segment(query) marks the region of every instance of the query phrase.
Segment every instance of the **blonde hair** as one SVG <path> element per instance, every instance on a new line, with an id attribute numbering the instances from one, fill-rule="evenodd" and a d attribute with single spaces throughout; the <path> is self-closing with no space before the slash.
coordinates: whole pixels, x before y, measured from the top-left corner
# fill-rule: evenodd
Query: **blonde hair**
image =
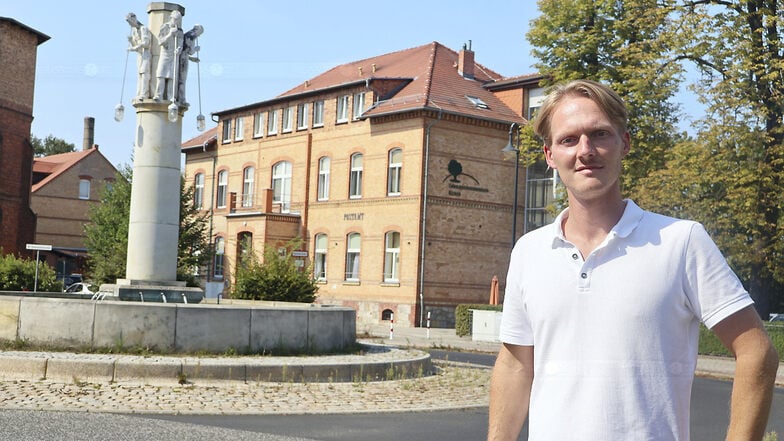
<path id="1" fill-rule="evenodd" d="M 621 133 L 627 132 L 628 112 L 623 100 L 615 91 L 600 83 L 590 80 L 575 80 L 570 82 L 556 85 L 547 91 L 547 95 L 532 122 L 532 127 L 536 135 L 542 138 L 546 145 L 551 145 L 551 120 L 552 114 L 557 106 L 565 97 L 585 97 L 595 102 L 609 118 L 614 127 Z"/>

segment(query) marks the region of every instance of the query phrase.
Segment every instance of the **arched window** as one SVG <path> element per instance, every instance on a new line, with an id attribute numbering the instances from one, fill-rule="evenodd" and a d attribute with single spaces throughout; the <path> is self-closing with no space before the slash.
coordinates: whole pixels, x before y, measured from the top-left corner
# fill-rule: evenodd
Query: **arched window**
<path id="1" fill-rule="evenodd" d="M 385 238 L 384 276 L 384 282 L 397 283 L 399 282 L 399 266 L 400 244 L 400 232 L 391 231 L 386 233 Z"/>
<path id="2" fill-rule="evenodd" d="M 381 316 L 381 320 L 386 321 L 392 320 L 394 316 L 393 311 L 390 309 L 384 309 L 382 312 Z"/>
<path id="3" fill-rule="evenodd" d="M 79 199 L 86 200 L 90 199 L 91 183 L 89 179 L 79 179 Z"/>
<path id="4" fill-rule="evenodd" d="M 387 192 L 389 196 L 399 196 L 401 191 L 402 154 L 402 149 L 396 148 L 389 151 L 388 164 L 388 177 Z"/>
<path id="5" fill-rule="evenodd" d="M 282 213 L 286 213 L 290 212 L 292 176 L 292 166 L 290 162 L 286 161 L 282 161 L 273 166 L 272 173 L 272 177 L 273 203 L 280 204 Z"/>
<path id="6" fill-rule="evenodd" d="M 349 198 L 361 198 L 362 194 L 362 185 L 363 163 L 363 154 L 357 153 L 351 156 L 350 166 Z"/>
<path id="7" fill-rule="evenodd" d="M 223 237 L 217 237 L 215 240 L 214 265 L 213 270 L 213 277 L 217 279 L 221 279 L 224 277 L 224 273 L 225 241 Z"/>
<path id="8" fill-rule="evenodd" d="M 243 184 L 242 203 L 242 207 L 252 207 L 254 198 L 254 179 L 255 171 L 254 167 L 250 166 L 243 169 Z"/>
<path id="9" fill-rule="evenodd" d="M 329 157 L 323 157 L 319 159 L 318 180 L 318 188 L 317 197 L 319 201 L 323 201 L 328 200 L 329 196 L 330 176 L 330 168 L 331 162 Z"/>
<path id="10" fill-rule="evenodd" d="M 238 267 L 243 264 L 248 263 L 252 255 L 252 246 L 253 236 L 251 232 L 240 232 L 237 236 L 237 247 L 236 266 Z"/>
<path id="11" fill-rule="evenodd" d="M 346 262 L 345 271 L 345 280 L 350 281 L 359 281 L 359 275 L 360 253 L 361 238 L 359 233 L 350 233 L 347 237 Z"/>
<path id="12" fill-rule="evenodd" d="M 320 281 L 326 281 L 326 273 L 327 251 L 328 238 L 326 234 L 318 234 L 315 236 L 314 265 L 314 278 Z"/>
<path id="13" fill-rule="evenodd" d="M 218 173 L 217 186 L 216 204 L 216 208 L 225 208 L 226 204 L 228 184 L 228 170 L 223 170 Z"/>
<path id="14" fill-rule="evenodd" d="M 194 207 L 197 209 L 201 209 L 203 205 L 204 185 L 204 181 L 205 177 L 203 173 L 197 173 L 194 178 L 194 191 L 193 195 L 194 203 Z"/>

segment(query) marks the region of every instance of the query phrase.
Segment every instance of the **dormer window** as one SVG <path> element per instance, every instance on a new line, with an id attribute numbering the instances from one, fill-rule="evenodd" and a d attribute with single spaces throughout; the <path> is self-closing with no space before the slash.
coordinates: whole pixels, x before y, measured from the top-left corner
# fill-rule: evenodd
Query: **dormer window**
<path id="1" fill-rule="evenodd" d="M 466 95 L 466 97 L 472 104 L 475 108 L 485 109 L 489 109 L 489 107 L 482 99 L 478 97 L 470 96 Z"/>

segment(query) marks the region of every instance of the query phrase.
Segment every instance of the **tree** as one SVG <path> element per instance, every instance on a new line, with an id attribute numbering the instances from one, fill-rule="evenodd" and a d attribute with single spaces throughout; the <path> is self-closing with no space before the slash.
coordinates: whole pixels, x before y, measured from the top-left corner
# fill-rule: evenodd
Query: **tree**
<path id="1" fill-rule="evenodd" d="M 669 26 L 668 15 L 672 1 L 640 0 L 539 0 L 538 5 L 542 14 L 532 22 L 527 37 L 534 48 L 532 52 L 538 59 L 537 68 L 550 84 L 575 79 L 590 79 L 603 82 L 614 88 L 625 101 L 630 111 L 629 124 L 633 148 L 624 161 L 623 186 L 626 194 L 634 196 L 639 179 L 663 166 L 666 152 L 681 136 L 675 128 L 678 117 L 678 107 L 673 102 L 673 97 L 677 91 L 682 70 L 679 64 L 669 62 L 669 58 L 681 37 Z"/>
<path id="2" fill-rule="evenodd" d="M 32 291 L 36 285 L 36 261 L 31 259 L 21 259 L 16 257 L 12 254 L 3 255 L 0 252 L 0 291 Z M 62 282 L 56 280 L 55 271 L 44 262 L 39 262 L 37 270 L 38 274 L 37 285 L 37 291 L 54 292 L 62 290 Z"/>
<path id="3" fill-rule="evenodd" d="M 311 303 L 315 301 L 318 286 L 312 277 L 310 268 L 298 268 L 292 256 L 291 250 L 299 249 L 299 241 L 294 240 L 282 247 L 282 252 L 278 248 L 269 246 L 265 248 L 263 255 L 263 262 L 258 262 L 257 256 L 251 252 L 247 253 L 245 258 L 238 265 L 236 276 L 236 281 L 233 288 L 232 297 L 242 299 L 279 301 Z"/>
<path id="4" fill-rule="evenodd" d="M 88 266 L 93 279 L 97 283 L 114 283 L 118 278 L 125 278 L 132 179 L 132 169 L 126 165 L 118 172 L 114 184 L 103 189 L 101 203 L 93 206 L 90 211 L 91 223 L 86 226 L 86 245 L 88 249 Z M 181 179 L 180 216 L 180 226 L 179 230 L 177 276 L 178 280 L 186 281 L 189 286 L 198 286 L 198 281 L 194 273 L 205 263 L 209 256 L 206 234 L 208 223 L 207 216 L 193 207 L 193 187 L 186 187 Z"/>
<path id="5" fill-rule="evenodd" d="M 35 157 L 41 157 L 63 153 L 74 152 L 75 150 L 75 145 L 71 143 L 67 143 L 64 139 L 57 138 L 50 134 L 43 140 L 35 136 L 31 136 L 31 143 L 33 147 Z"/>

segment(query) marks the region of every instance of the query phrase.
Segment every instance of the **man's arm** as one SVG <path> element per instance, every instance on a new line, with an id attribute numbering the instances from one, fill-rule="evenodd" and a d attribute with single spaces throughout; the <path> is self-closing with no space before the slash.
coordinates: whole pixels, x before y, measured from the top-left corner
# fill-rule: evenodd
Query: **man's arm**
<path id="1" fill-rule="evenodd" d="M 500 350 L 492 372 L 490 388 L 489 422 L 488 441 L 512 441 L 517 439 L 528 413 L 534 370 L 533 364 L 534 358 L 533 346 L 523 346 L 504 344 Z"/>
<path id="2" fill-rule="evenodd" d="M 769 415 L 778 362 L 778 356 L 753 306 L 749 306 L 726 318 L 714 326 L 712 330 L 727 348 L 735 355 L 736 363 L 730 407 L 730 422 L 726 441 L 745 440 L 762 440 Z"/>

